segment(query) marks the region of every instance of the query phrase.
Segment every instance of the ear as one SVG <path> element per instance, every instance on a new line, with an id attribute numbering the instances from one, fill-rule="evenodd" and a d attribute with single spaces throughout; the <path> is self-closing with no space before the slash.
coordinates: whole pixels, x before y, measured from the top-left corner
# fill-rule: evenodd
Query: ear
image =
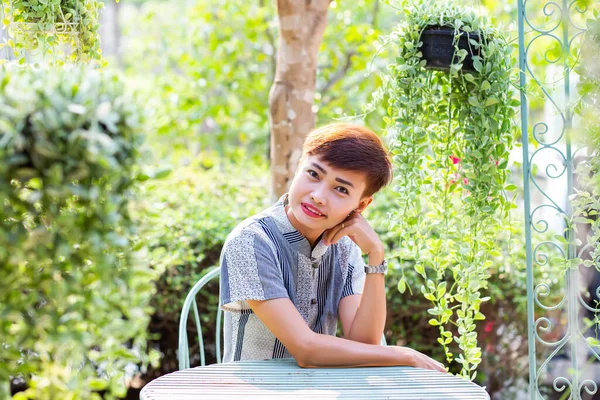
<path id="1" fill-rule="evenodd" d="M 354 210 L 359 213 L 365 210 L 372 202 L 373 201 L 373 197 L 371 195 L 360 200 L 358 207 Z"/>

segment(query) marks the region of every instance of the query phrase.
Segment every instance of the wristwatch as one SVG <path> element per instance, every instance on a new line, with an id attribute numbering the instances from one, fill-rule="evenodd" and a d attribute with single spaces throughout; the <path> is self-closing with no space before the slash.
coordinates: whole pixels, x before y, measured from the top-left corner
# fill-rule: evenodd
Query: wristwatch
<path id="1" fill-rule="evenodd" d="M 376 266 L 369 266 L 367 264 L 364 268 L 366 274 L 387 274 L 388 269 L 387 262 L 385 259 L 380 265 Z"/>

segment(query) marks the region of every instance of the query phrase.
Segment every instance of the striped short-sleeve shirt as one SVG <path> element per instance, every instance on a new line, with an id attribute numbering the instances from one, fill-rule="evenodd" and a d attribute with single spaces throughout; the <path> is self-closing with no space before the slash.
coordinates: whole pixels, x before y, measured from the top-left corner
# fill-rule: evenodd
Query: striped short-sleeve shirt
<path id="1" fill-rule="evenodd" d="M 362 293 L 365 277 L 363 260 L 360 248 L 346 236 L 332 246 L 325 246 L 321 241 L 312 249 L 307 239 L 291 225 L 284 208 L 285 194 L 279 201 L 266 210 L 243 221 L 227 237 L 221 256 L 220 305 L 224 311 L 224 362 L 291 357 L 288 351 L 251 310 L 246 300 L 266 300 L 278 298 L 289 298 L 313 332 L 335 336 L 337 328 L 338 308 L 341 299 L 346 296 Z"/>

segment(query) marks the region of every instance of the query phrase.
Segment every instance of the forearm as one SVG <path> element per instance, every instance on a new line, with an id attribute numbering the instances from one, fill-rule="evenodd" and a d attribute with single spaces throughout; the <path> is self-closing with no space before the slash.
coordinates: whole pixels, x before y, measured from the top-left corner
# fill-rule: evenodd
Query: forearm
<path id="1" fill-rule="evenodd" d="M 337 337 L 314 333 L 311 337 L 301 359 L 295 358 L 299 365 L 306 368 L 315 367 L 349 367 L 372 366 L 414 366 L 414 353 L 411 349 L 392 346 L 383 346 L 361 343 Z"/>
<path id="2" fill-rule="evenodd" d="M 359 306 L 353 321 L 347 338 L 354 341 L 373 344 L 379 344 L 385 326 L 386 314 L 386 305 L 385 280 L 383 274 L 367 274 Z M 369 254 L 369 265 L 380 265 L 383 261 L 382 251 L 381 254 Z"/>

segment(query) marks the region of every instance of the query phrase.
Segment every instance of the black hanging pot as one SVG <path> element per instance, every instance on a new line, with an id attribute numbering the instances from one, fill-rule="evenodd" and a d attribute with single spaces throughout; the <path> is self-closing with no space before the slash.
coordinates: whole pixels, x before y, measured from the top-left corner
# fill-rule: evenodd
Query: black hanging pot
<path id="1" fill-rule="evenodd" d="M 429 26 L 421 34 L 420 41 L 423 43 L 420 49 L 427 63 L 425 68 L 440 70 L 449 70 L 454 58 L 455 49 L 453 44 L 455 31 L 454 28 L 443 26 Z M 468 42 L 470 38 L 481 44 L 481 38 L 478 33 L 474 32 L 470 33 L 465 32 L 461 32 L 459 37 L 458 48 L 467 50 L 467 55 L 463 61 L 463 70 L 474 71 L 473 61 L 472 56 L 480 54 L 479 48 L 475 49 L 473 45 Z"/>

